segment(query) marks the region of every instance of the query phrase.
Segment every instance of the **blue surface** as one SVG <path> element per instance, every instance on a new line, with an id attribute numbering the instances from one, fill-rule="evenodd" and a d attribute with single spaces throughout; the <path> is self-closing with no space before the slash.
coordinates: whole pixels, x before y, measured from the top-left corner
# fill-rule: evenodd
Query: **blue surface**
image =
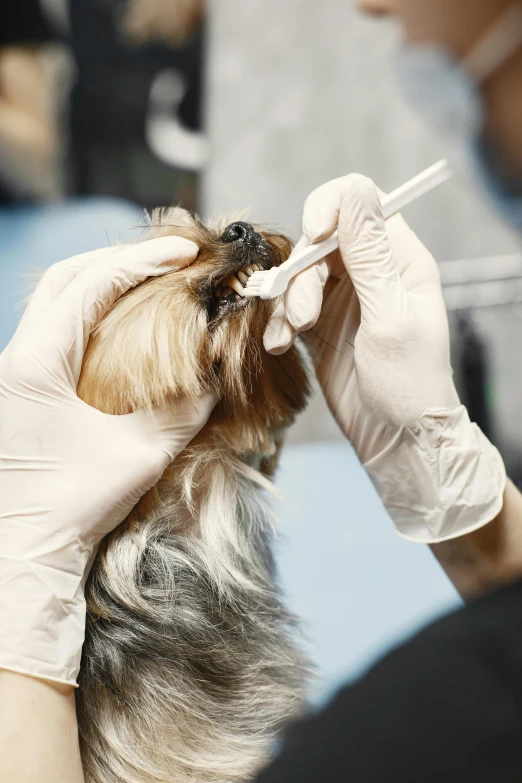
<path id="1" fill-rule="evenodd" d="M 62 204 L 36 206 L 0 208 L 0 351 L 9 340 L 20 317 L 23 307 L 22 302 L 34 286 L 30 279 L 29 274 L 45 268 L 51 264 L 76 254 L 124 241 L 130 241 L 138 235 L 134 227 L 143 223 L 139 207 L 129 202 L 105 198 L 76 199 Z"/>
<path id="2" fill-rule="evenodd" d="M 304 621 L 311 656 L 316 663 L 321 677 L 315 691 L 316 701 L 322 701 L 340 682 L 360 675 L 376 657 L 436 617 L 460 604 L 460 599 L 427 546 L 408 542 L 395 535 L 391 521 L 381 504 L 372 485 L 349 444 L 340 442 L 316 443 L 287 447 L 283 454 L 279 474 L 276 481 L 285 505 L 280 510 L 280 533 L 276 553 L 281 581 L 291 607 Z"/>

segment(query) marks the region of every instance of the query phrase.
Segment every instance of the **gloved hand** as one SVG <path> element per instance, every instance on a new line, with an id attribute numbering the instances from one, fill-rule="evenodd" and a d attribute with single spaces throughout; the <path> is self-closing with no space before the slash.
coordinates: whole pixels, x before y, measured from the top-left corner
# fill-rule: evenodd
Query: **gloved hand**
<path id="1" fill-rule="evenodd" d="M 108 416 L 89 406 L 76 397 L 76 386 L 90 332 L 122 293 L 146 279 L 187 266 L 199 253 L 196 244 L 178 237 L 163 237 L 125 248 L 109 248 L 82 255 L 52 266 L 43 277 L 28 306 L 12 341 L 0 356 L 0 668 L 75 685 L 84 635 L 85 619 L 84 582 L 99 541 L 123 520 L 142 495 L 156 483 L 168 465 L 205 423 L 216 401 L 209 395 L 200 399 L 196 405 L 180 405 L 176 411 L 139 412 L 124 416 Z"/>
<path id="2" fill-rule="evenodd" d="M 354 174 L 327 183 L 312 193 L 304 205 L 302 245 L 318 241 L 339 228 L 339 250 L 298 275 L 290 284 L 265 333 L 265 348 L 272 353 L 283 353 L 301 331 L 311 351 L 319 381 L 336 420 L 353 445 L 400 534 L 413 541 L 433 543 L 462 535 L 491 521 L 501 509 L 506 473 L 499 453 L 473 423 L 456 395 L 450 364 L 448 327 L 436 262 L 399 214 L 384 223 L 378 191 L 369 179 Z"/>

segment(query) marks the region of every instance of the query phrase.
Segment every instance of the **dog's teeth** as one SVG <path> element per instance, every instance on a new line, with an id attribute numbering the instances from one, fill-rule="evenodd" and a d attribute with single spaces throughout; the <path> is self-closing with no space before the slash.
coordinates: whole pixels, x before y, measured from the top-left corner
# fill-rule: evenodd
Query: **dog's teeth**
<path id="1" fill-rule="evenodd" d="M 243 271 L 249 276 L 254 273 L 252 272 L 254 271 L 252 265 L 250 265 L 243 269 Z"/>
<path id="2" fill-rule="evenodd" d="M 251 265 L 252 270 L 255 271 L 260 271 L 262 267 L 261 266 L 259 263 L 255 263 Z"/>
<path id="3" fill-rule="evenodd" d="M 238 278 L 233 274 L 227 278 L 226 282 L 228 286 L 242 297 L 246 296 L 245 295 L 245 290 L 242 285 Z"/>
<path id="4" fill-rule="evenodd" d="M 242 271 L 238 271 L 237 276 L 240 282 L 244 284 L 244 283 L 248 283 L 249 275 Z"/>

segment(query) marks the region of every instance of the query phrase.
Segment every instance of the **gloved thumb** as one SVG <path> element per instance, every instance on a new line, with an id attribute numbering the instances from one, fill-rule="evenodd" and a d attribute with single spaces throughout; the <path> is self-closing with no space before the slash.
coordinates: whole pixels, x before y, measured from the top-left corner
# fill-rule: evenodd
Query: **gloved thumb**
<path id="1" fill-rule="evenodd" d="M 388 301 L 400 285 L 400 277 L 394 261 L 387 234 L 378 190 L 369 178 L 354 173 L 323 185 L 311 194 L 305 204 L 303 216 L 303 231 L 312 243 L 330 235 L 338 226 L 340 255 L 345 269 L 351 278 L 361 305 L 361 319 L 366 322 L 373 317 L 379 317 L 383 301 Z M 334 276 L 337 270 L 331 269 Z"/>

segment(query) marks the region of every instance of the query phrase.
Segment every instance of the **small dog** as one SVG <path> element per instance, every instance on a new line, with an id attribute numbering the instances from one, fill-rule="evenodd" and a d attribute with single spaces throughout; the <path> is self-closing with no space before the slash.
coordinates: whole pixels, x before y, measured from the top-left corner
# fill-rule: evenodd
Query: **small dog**
<path id="1" fill-rule="evenodd" d="M 197 260 L 188 268 L 147 281 L 120 298 L 90 337 L 78 389 L 79 397 L 108 414 L 121 414 L 149 406 L 168 406 L 212 389 L 220 400 L 205 427 L 119 527 L 103 541 L 86 585 L 88 617 L 77 704 L 86 783 L 244 783 L 267 761 L 277 731 L 303 707 L 308 665 L 296 642 L 295 619 L 282 605 L 274 579 L 270 548 L 271 510 L 267 497 L 285 430 L 305 404 L 310 387 L 305 359 L 295 346 L 282 356 L 268 355 L 261 341 L 274 302 L 241 297 L 240 279 L 254 268 L 267 269 L 286 260 L 292 246 L 286 237 L 239 222 L 220 221 L 207 226 L 181 209 L 154 212 L 149 237 L 173 234 L 194 240 L 201 249 Z"/>

